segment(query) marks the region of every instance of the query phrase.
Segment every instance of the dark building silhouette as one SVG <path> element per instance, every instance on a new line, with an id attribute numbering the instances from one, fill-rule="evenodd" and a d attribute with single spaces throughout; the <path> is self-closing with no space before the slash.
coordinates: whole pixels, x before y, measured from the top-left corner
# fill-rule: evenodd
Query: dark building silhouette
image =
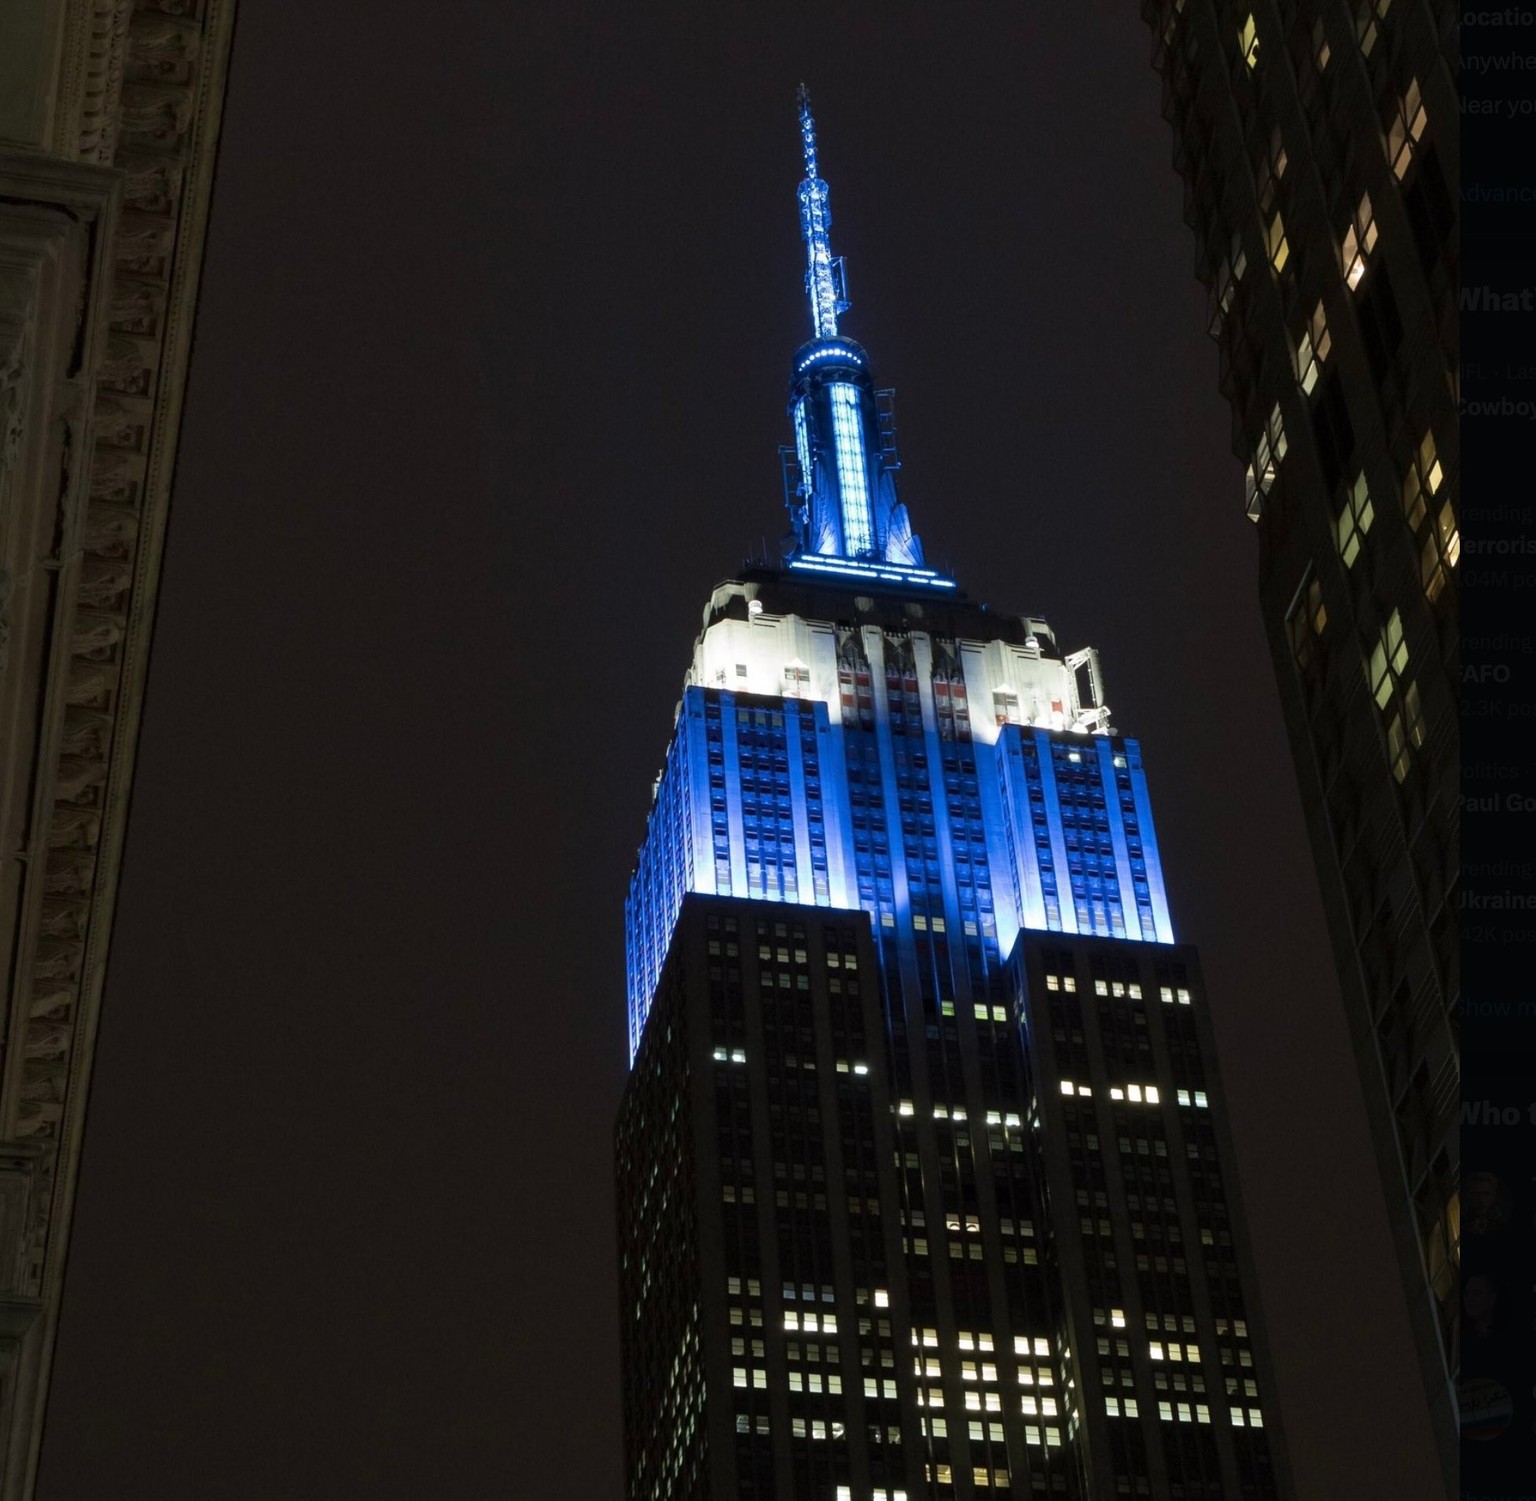
<path id="1" fill-rule="evenodd" d="M 704 616 L 627 903 L 631 1062 L 616 1138 L 627 1495 L 634 1501 L 733 1497 L 867 1501 L 976 1496 L 1274 1498 L 1290 1494 L 1195 951 L 1174 941 L 1140 745 L 1115 732 L 1092 649 L 1063 653 L 1046 621 L 992 613 L 927 564 L 897 491 L 892 401 L 873 387 L 866 351 L 836 330 L 847 303 L 807 103 L 801 102 L 807 169 L 800 197 L 816 338 L 796 352 L 790 396 L 796 443 L 784 456 L 791 525 L 781 566 L 755 565 L 715 589 Z"/>
<path id="2" fill-rule="evenodd" d="M 1260 596 L 1435 1434 L 1450 1490 L 1458 1475 L 1452 1358 L 1459 1234 L 1457 1111 L 1459 1100 L 1459 601 L 1458 276 L 1459 130 L 1457 10 L 1448 4 L 1385 0 L 1346 4 L 1145 0 L 1192 227 L 1239 458 L 1247 465 L 1246 508 L 1258 531 Z"/>

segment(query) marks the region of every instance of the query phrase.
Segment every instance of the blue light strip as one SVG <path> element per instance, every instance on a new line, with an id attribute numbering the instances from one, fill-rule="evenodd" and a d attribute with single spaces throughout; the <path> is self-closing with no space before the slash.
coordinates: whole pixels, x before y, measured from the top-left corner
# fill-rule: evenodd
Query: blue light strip
<path id="1" fill-rule="evenodd" d="M 790 560 L 788 566 L 793 570 L 837 575 L 853 579 L 889 582 L 943 589 L 955 589 L 957 585 L 954 580 L 943 577 L 930 570 L 913 568 L 897 564 L 862 564 L 852 560 L 803 555 Z"/>
<path id="2" fill-rule="evenodd" d="M 803 398 L 796 402 L 794 409 L 794 424 L 797 456 L 801 473 L 801 483 L 804 497 L 808 500 L 811 494 L 813 479 L 805 402 Z"/>
<path id="3" fill-rule="evenodd" d="M 802 372 L 813 364 L 829 359 L 836 359 L 862 367 L 865 363 L 864 359 L 843 344 L 817 349 L 802 359 L 796 367 L 797 373 Z"/>
<path id="4" fill-rule="evenodd" d="M 874 544 L 871 522 L 861 415 L 857 390 L 853 385 L 834 383 L 829 388 L 833 421 L 844 551 L 848 556 L 872 553 Z"/>

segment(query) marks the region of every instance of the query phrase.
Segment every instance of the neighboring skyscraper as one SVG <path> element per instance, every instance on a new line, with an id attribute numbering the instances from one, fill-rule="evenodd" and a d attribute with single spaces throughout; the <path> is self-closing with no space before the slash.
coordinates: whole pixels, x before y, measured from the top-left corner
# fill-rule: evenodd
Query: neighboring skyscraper
<path id="1" fill-rule="evenodd" d="M 891 401 L 874 388 L 865 351 L 836 330 L 847 303 L 804 93 L 799 110 L 807 170 L 799 192 L 815 335 L 793 358 L 785 565 L 753 567 L 713 591 L 627 902 L 631 1073 L 617 1129 L 626 1466 L 630 1501 L 734 1497 L 867 1501 L 979 1496 L 1265 1498 L 1289 1495 L 1197 959 L 1173 938 L 1139 745 L 1113 732 L 1092 650 L 1063 655 L 1045 621 L 992 614 L 927 565 L 896 492 Z"/>
<path id="2" fill-rule="evenodd" d="M 0 877 L 3 1064 L 0 1068 L 0 1501 L 33 1494 L 59 1310 L 93 1052 L 106 970 L 233 21 L 234 0 L 9 0 L 0 10 Z"/>
<path id="3" fill-rule="evenodd" d="M 1239 456 L 1247 465 L 1247 515 L 1258 525 L 1260 604 L 1278 681 L 1447 1489 L 1456 1488 L 1457 1462 L 1451 1327 L 1457 1311 L 1459 1036 L 1459 597 L 1458 278 L 1459 128 L 1457 12 L 1453 5 L 1364 0 L 1357 4 L 1144 0 L 1192 225 Z"/>

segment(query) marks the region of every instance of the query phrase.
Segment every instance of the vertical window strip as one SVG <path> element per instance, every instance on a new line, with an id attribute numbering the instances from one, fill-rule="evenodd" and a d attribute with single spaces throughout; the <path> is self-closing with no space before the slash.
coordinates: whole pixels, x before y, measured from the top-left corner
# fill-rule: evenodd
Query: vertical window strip
<path id="1" fill-rule="evenodd" d="M 854 556 L 870 553 L 873 548 L 863 437 L 856 388 L 849 384 L 836 383 L 830 386 L 845 549 L 845 555 Z"/>

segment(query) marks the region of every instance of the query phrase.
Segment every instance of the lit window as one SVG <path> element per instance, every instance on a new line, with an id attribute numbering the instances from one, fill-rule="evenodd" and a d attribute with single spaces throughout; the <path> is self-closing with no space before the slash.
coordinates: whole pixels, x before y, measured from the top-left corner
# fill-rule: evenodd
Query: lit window
<path id="1" fill-rule="evenodd" d="M 1378 234 L 1368 193 L 1363 193 L 1353 221 L 1345 231 L 1341 251 L 1341 262 L 1344 278 L 1352 290 L 1357 289 L 1366 272 L 1368 258 L 1374 250 Z"/>
<path id="2" fill-rule="evenodd" d="M 1421 552 L 1421 578 L 1427 597 L 1431 600 L 1436 600 L 1445 587 L 1448 568 L 1454 568 L 1459 557 L 1460 542 L 1459 531 L 1452 503 L 1448 499 L 1440 509 L 1434 529 L 1426 535 Z"/>
<path id="3" fill-rule="evenodd" d="M 1397 679 L 1408 665 L 1408 652 L 1403 633 L 1400 611 L 1395 609 L 1382 630 L 1377 644 L 1373 649 L 1368 670 L 1368 682 L 1378 708 L 1385 709 L 1392 695 Z"/>
<path id="4" fill-rule="evenodd" d="M 1250 69 L 1255 68 L 1258 58 L 1259 42 L 1255 20 L 1251 12 L 1243 23 L 1239 33 L 1239 47 L 1243 58 Z"/>
<path id="5" fill-rule="evenodd" d="M 1317 383 L 1321 369 L 1331 350 L 1331 336 L 1328 329 L 1323 305 L 1320 300 L 1297 341 L 1296 362 L 1298 380 L 1304 392 L 1310 395 Z"/>
<path id="6" fill-rule="evenodd" d="M 1438 459 L 1432 431 L 1425 434 L 1404 481 L 1403 493 L 1405 513 L 1411 525 L 1416 531 L 1424 518 L 1428 501 L 1437 494 L 1443 479 L 1443 471 Z"/>
<path id="7" fill-rule="evenodd" d="M 1262 515 L 1264 499 L 1268 495 L 1288 446 L 1280 407 L 1277 403 L 1255 443 L 1255 456 L 1246 473 L 1246 515 L 1256 523 Z"/>
<path id="8" fill-rule="evenodd" d="M 1344 506 L 1336 519 L 1334 528 L 1336 544 L 1346 567 L 1352 567 L 1361 550 L 1364 537 L 1369 530 L 1374 518 L 1374 511 L 1363 470 L 1357 477 L 1346 495 Z"/>
<path id="9" fill-rule="evenodd" d="M 852 385 L 835 383 L 830 386 L 834 441 L 846 556 L 856 556 L 869 553 L 873 546 L 865 466 L 865 454 L 857 389 Z"/>
<path id="10" fill-rule="evenodd" d="M 1266 234 L 1266 247 L 1270 261 L 1276 273 L 1282 272 L 1288 260 L 1289 254 L 1282 217 L 1278 210 L 1269 222 Z"/>
<path id="11" fill-rule="evenodd" d="M 1449 571 L 1457 566 L 1460 553 L 1459 527 L 1451 495 L 1439 496 L 1445 481 L 1443 467 L 1438 459 L 1433 434 L 1426 432 L 1404 478 L 1402 494 L 1405 514 L 1412 529 L 1423 536 L 1421 551 L 1421 581 L 1428 599 L 1436 600 L 1445 588 Z M 1426 527 L 1425 522 L 1430 516 L 1434 517 L 1433 525 Z"/>
<path id="12" fill-rule="evenodd" d="M 1421 139 L 1427 124 L 1427 115 L 1422 102 L 1420 87 L 1416 79 L 1411 79 L 1402 100 L 1392 100 L 1392 116 L 1387 127 L 1387 157 L 1396 176 L 1402 180 L 1411 165 L 1415 149 Z"/>
<path id="13" fill-rule="evenodd" d="M 1369 57 L 1379 37 L 1378 20 L 1384 19 L 1390 8 L 1391 0 L 1360 0 L 1356 15 L 1356 35 L 1362 54 Z"/>
<path id="14" fill-rule="evenodd" d="M 1388 757 L 1396 780 L 1400 783 L 1405 779 L 1409 765 L 1409 750 L 1421 746 L 1426 736 L 1417 684 L 1408 683 L 1402 692 L 1403 704 L 1401 712 L 1394 711 L 1388 725 Z"/>
<path id="15" fill-rule="evenodd" d="M 1323 21 L 1320 17 L 1315 23 L 1313 31 L 1313 52 L 1318 72 L 1325 70 L 1331 56 L 1331 50 L 1326 35 Z"/>

